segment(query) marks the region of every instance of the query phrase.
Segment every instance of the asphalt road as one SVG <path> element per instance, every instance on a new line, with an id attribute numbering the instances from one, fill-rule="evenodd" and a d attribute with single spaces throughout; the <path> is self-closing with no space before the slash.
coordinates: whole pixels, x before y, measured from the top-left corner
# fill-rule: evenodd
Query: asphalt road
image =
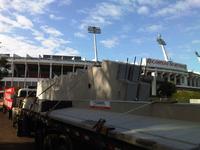
<path id="1" fill-rule="evenodd" d="M 16 135 L 16 131 L 12 126 L 11 120 L 8 120 L 8 115 L 4 114 L 1 111 L 0 114 L 0 150 L 34 150 L 34 140 L 33 138 L 23 137 L 17 137 Z"/>

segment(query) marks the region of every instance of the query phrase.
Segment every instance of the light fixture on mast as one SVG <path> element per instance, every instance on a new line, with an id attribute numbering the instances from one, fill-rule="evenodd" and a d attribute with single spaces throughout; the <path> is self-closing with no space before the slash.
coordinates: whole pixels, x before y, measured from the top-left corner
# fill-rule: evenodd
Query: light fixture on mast
<path id="1" fill-rule="evenodd" d="M 161 34 L 159 34 L 157 38 L 157 41 L 158 43 L 161 47 L 164 57 L 165 61 L 170 61 L 170 59 L 167 52 L 165 48 L 166 42 L 165 43 L 164 39 L 161 38 Z"/>
<path id="2" fill-rule="evenodd" d="M 94 37 L 94 45 L 95 59 L 96 63 L 98 60 L 97 46 L 96 41 L 96 34 L 100 34 L 101 32 L 101 31 L 100 27 L 90 26 L 88 28 L 88 33 L 93 33 Z"/>

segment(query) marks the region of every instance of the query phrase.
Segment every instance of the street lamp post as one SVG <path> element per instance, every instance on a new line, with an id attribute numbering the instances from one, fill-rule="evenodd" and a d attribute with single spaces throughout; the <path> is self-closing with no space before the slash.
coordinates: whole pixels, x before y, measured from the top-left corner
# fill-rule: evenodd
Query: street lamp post
<path id="1" fill-rule="evenodd" d="M 93 35 L 94 41 L 94 45 L 95 59 L 96 63 L 98 60 L 97 46 L 96 39 L 96 34 L 100 34 L 101 33 L 101 29 L 98 27 L 93 26 L 89 26 L 88 29 L 88 33 L 93 33 L 94 37 Z"/>

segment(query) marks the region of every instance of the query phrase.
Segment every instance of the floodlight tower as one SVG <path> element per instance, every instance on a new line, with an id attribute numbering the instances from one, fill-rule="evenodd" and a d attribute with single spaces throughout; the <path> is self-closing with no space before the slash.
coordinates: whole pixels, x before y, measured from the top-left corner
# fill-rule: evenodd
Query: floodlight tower
<path id="1" fill-rule="evenodd" d="M 198 61 L 200 61 L 200 56 L 198 52 L 196 50 L 195 53 L 196 57 L 197 55 Z"/>
<path id="2" fill-rule="evenodd" d="M 159 34 L 157 38 L 157 41 L 159 45 L 160 45 L 163 52 L 164 57 L 165 61 L 170 61 L 168 54 L 165 48 L 166 42 L 165 43 L 164 39 L 161 38 L 161 34 Z"/>
<path id="3" fill-rule="evenodd" d="M 95 59 L 96 63 L 98 60 L 97 46 L 96 41 L 96 34 L 100 34 L 101 32 L 101 31 L 100 27 L 90 26 L 88 28 L 88 33 L 93 33 L 94 37 L 93 35 L 94 39 L 94 45 Z"/>

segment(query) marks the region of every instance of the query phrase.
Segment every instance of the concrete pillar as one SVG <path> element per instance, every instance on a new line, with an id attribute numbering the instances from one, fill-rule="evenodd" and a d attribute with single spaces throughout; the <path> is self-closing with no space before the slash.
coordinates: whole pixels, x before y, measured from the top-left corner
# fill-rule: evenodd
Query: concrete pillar
<path id="1" fill-rule="evenodd" d="M 188 86 L 188 83 L 187 76 L 184 76 L 184 85 L 187 86 Z"/>
<path id="2" fill-rule="evenodd" d="M 61 76 L 63 76 L 63 63 L 61 66 Z"/>
<path id="3" fill-rule="evenodd" d="M 25 66 L 24 79 L 24 89 L 26 87 L 26 83 L 27 73 L 28 65 L 27 67 L 27 62 L 25 62 Z"/>
<path id="4" fill-rule="evenodd" d="M 200 78 L 198 78 L 198 87 L 200 87 Z"/>
<path id="5" fill-rule="evenodd" d="M 199 79 L 200 78 L 196 77 L 196 87 L 198 87 L 199 83 Z"/>
<path id="6" fill-rule="evenodd" d="M 12 59 L 11 69 L 12 71 L 12 77 L 11 86 L 13 86 L 13 82 L 14 74 L 14 60 Z"/>
<path id="7" fill-rule="evenodd" d="M 198 83 L 197 87 L 200 87 L 200 78 L 198 78 Z"/>
<path id="8" fill-rule="evenodd" d="M 193 88 L 194 86 L 194 77 L 192 77 L 191 82 L 192 80 L 191 85 Z"/>
<path id="9" fill-rule="evenodd" d="M 40 78 L 40 64 L 38 60 L 38 73 L 37 77 Z"/>
<path id="10" fill-rule="evenodd" d="M 195 77 L 192 77 L 191 82 L 192 80 L 192 87 L 195 87 Z"/>
<path id="11" fill-rule="evenodd" d="M 188 86 L 189 86 L 188 80 L 186 75 L 182 75 L 181 78 L 182 82 L 181 85 Z"/>
<path id="12" fill-rule="evenodd" d="M 167 77 L 167 81 L 170 82 L 171 80 L 170 76 L 171 76 L 170 72 Z"/>
<path id="13" fill-rule="evenodd" d="M 177 84 L 177 80 L 176 76 L 178 75 L 174 74 L 174 84 L 176 85 Z"/>
<path id="14" fill-rule="evenodd" d="M 49 74 L 49 78 L 52 79 L 52 63 L 50 63 L 50 69 Z"/>
<path id="15" fill-rule="evenodd" d="M 177 85 L 181 85 L 181 83 L 180 74 L 177 74 L 176 79 L 177 84 L 176 82 Z"/>
<path id="16" fill-rule="evenodd" d="M 148 76 L 148 72 L 150 71 L 146 70 L 145 72 L 145 76 Z"/>
<path id="17" fill-rule="evenodd" d="M 162 73 L 160 75 L 163 80 L 164 77 L 164 72 L 160 72 Z"/>
<path id="18" fill-rule="evenodd" d="M 163 77 L 162 72 L 157 72 L 157 80 L 159 77 L 159 81 L 161 79 L 163 79 Z"/>
<path id="19" fill-rule="evenodd" d="M 150 74 L 153 76 L 152 85 L 152 96 L 156 96 L 157 92 L 156 94 L 157 88 L 156 83 L 157 71 L 153 72 Z"/>
<path id="20" fill-rule="evenodd" d="M 195 77 L 194 80 L 194 87 L 197 87 L 197 77 Z"/>
<path id="21" fill-rule="evenodd" d="M 187 86 L 187 77 L 183 75 L 180 76 L 180 81 L 181 85 Z"/>
<path id="22" fill-rule="evenodd" d="M 192 80 L 191 76 L 189 80 L 190 86 L 192 86 Z"/>
<path id="23" fill-rule="evenodd" d="M 198 83 L 199 81 L 198 77 L 196 77 L 196 87 L 198 87 Z"/>
<path id="24" fill-rule="evenodd" d="M 62 59 L 61 72 L 61 76 L 63 76 L 63 59 L 64 59 L 62 55 L 61 59 Z"/>

